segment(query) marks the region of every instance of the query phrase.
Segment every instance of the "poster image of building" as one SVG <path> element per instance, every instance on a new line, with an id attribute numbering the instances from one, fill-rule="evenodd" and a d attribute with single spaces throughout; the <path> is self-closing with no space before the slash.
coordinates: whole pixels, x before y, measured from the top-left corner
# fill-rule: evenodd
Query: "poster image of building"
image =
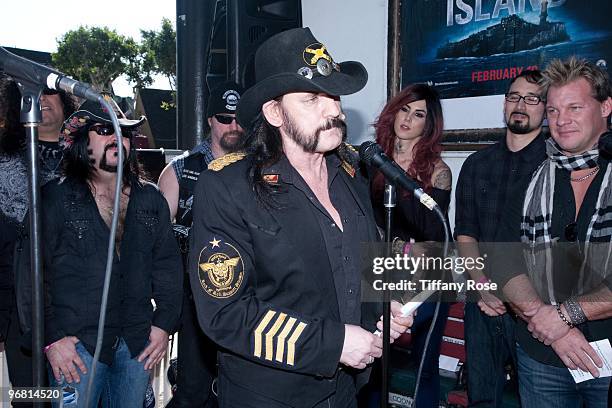
<path id="1" fill-rule="evenodd" d="M 469 97 L 504 93 L 509 80 L 517 76 L 522 70 L 532 68 L 544 68 L 551 59 L 568 57 L 574 55 L 590 60 L 609 69 L 608 64 L 612 62 L 612 30 L 608 22 L 612 6 L 610 0 L 486 0 L 413 0 L 402 2 L 402 86 L 415 82 L 423 82 L 434 86 L 444 98 Z"/>

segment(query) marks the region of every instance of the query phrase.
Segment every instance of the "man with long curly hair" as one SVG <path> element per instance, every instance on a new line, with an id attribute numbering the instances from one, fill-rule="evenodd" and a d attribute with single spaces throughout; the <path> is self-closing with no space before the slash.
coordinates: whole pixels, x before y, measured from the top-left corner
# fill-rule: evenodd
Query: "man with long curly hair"
<path id="1" fill-rule="evenodd" d="M 119 145 L 108 111 L 100 103 L 87 101 L 65 121 L 61 144 L 64 148 L 64 177 L 50 182 L 42 189 L 41 215 L 43 250 L 42 259 L 45 293 L 45 353 L 49 363 L 49 378 L 53 385 L 62 387 L 64 404 L 77 407 L 96 407 L 101 398 L 108 399 L 111 406 L 142 408 L 150 372 L 164 357 L 168 344 L 168 336 L 176 330 L 182 301 L 182 276 L 179 251 L 173 236 L 167 203 L 155 186 L 144 181 L 137 161 L 132 136 L 145 119 L 131 120 L 125 117 L 110 96 L 105 96 L 117 114 L 123 137 Z M 92 361 L 97 339 L 111 224 L 114 214 L 118 217 L 103 339 L 96 371 L 92 374 Z M 119 149 L 124 149 L 124 158 L 118 215 L 113 208 L 117 178 Z M 90 375 L 94 375 L 91 395 L 86 391 Z"/>

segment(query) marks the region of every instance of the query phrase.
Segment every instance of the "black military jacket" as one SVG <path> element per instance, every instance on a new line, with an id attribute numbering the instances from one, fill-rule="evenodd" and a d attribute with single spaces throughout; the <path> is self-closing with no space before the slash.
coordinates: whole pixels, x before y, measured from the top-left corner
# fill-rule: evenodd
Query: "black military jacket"
<path id="1" fill-rule="evenodd" d="M 189 272 L 200 323 L 205 333 L 225 350 L 219 353 L 219 369 L 230 381 L 291 406 L 311 406 L 333 393 L 344 339 L 344 322 L 340 318 L 332 271 L 319 223 L 312 211 L 312 204 L 304 193 L 293 186 L 282 167 L 275 165 L 264 171 L 264 179 L 280 190 L 275 195 L 282 205 L 282 209 L 266 209 L 256 201 L 255 194 L 247 178 L 250 162 L 247 157 L 218 171 L 202 172 L 195 190 L 194 205 L 194 220 L 191 237 Z M 344 162 L 338 175 L 347 185 L 353 196 L 360 240 L 366 242 L 378 241 L 366 180 Z M 372 304 L 363 303 L 361 316 L 362 326 L 372 329 L 374 316 Z M 285 165 L 291 166 L 284 156 Z"/>

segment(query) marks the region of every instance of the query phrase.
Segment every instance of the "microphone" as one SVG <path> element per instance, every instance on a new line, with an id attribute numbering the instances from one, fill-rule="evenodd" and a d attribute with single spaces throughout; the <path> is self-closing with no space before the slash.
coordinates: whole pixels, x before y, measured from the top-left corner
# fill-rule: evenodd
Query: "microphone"
<path id="1" fill-rule="evenodd" d="M 405 172 L 397 163 L 386 156 L 381 147 L 376 143 L 372 141 L 367 141 L 360 145 L 359 152 L 360 159 L 368 165 L 378 168 L 389 181 L 413 193 L 418 200 L 430 210 L 435 208 L 439 208 L 438 205 L 432 197 L 425 193 L 421 187 L 413 180 L 407 176 Z"/>
<path id="2" fill-rule="evenodd" d="M 60 72 L 22 57 L 15 55 L 0 46 L 0 70 L 13 78 L 35 84 L 44 85 L 50 89 L 63 91 L 79 97 L 94 101 L 97 101 L 100 95 L 95 89 L 88 84 L 77 81 Z"/>
<path id="3" fill-rule="evenodd" d="M 600 136 L 599 142 L 598 145 L 599 150 L 602 155 L 608 158 L 612 158 L 612 131 L 608 130 Z"/>

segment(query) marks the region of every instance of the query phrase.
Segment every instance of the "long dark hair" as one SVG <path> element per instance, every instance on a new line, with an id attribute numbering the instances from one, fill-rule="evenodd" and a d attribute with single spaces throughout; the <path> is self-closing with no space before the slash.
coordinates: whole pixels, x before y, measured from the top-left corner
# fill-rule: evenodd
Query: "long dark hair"
<path id="1" fill-rule="evenodd" d="M 23 148 L 26 143 L 26 133 L 24 128 L 20 121 L 21 94 L 17 85 L 13 80 L 4 75 L 0 74 L 0 121 L 3 125 L 0 129 L 0 151 L 7 153 L 13 153 Z M 60 90 L 59 94 L 63 107 L 64 119 L 67 119 L 76 109 L 76 101 L 69 95 Z"/>
<path id="2" fill-rule="evenodd" d="M 263 169 L 279 161 L 283 154 L 282 142 L 279 131 L 276 127 L 272 126 L 265 118 L 261 111 L 253 121 L 247 132 L 245 143 L 245 150 L 249 157 L 250 163 L 248 174 L 248 179 L 255 193 L 258 202 L 267 208 L 280 208 L 280 203 L 274 198 L 273 193 L 277 191 L 277 187 L 264 181 L 263 176 Z"/>
<path id="3" fill-rule="evenodd" d="M 396 115 L 402 107 L 415 101 L 424 100 L 427 108 L 426 122 L 423 132 L 423 136 L 415 145 L 412 152 L 413 160 L 407 172 L 409 176 L 420 182 L 426 191 L 430 191 L 432 187 L 431 179 L 435 164 L 440 159 L 442 149 L 440 142 L 443 130 L 443 117 L 439 94 L 434 88 L 424 84 L 413 84 L 406 87 L 386 104 L 374 125 L 376 132 L 376 140 L 388 157 L 393 158 L 395 138 L 394 127 Z M 384 176 L 378 172 L 374 177 L 371 190 L 377 195 L 382 193 L 384 186 Z"/>
<path id="4" fill-rule="evenodd" d="M 85 184 L 92 179 L 93 175 L 96 170 L 92 161 L 89 157 L 89 138 L 88 134 L 89 130 L 89 126 L 83 126 L 71 134 L 74 139 L 73 143 L 65 150 L 64 154 L 63 165 L 64 175 Z M 132 139 L 129 155 L 124 161 L 123 172 L 123 184 L 127 186 L 133 183 L 142 183 L 146 178 L 142 167 L 138 160 L 135 145 Z"/>

